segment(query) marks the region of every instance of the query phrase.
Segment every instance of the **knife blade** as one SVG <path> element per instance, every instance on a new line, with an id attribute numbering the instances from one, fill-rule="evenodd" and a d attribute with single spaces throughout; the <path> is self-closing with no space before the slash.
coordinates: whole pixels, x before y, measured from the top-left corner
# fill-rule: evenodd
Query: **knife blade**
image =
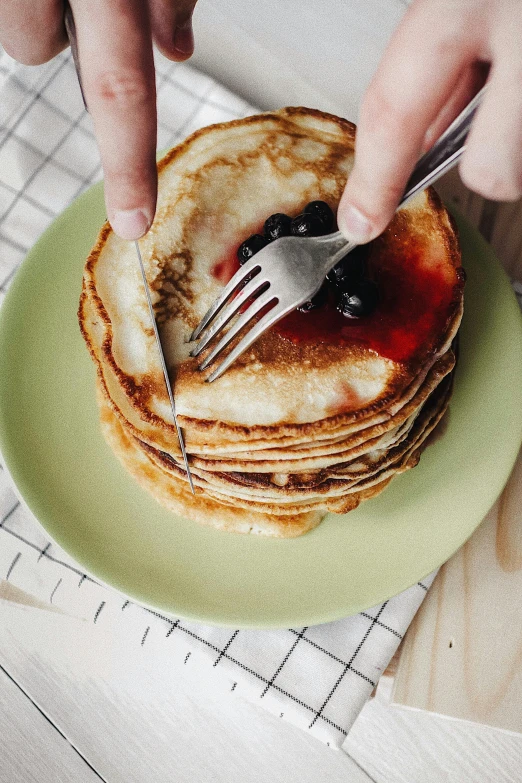
<path id="1" fill-rule="evenodd" d="M 173 391 L 171 385 L 164 353 L 156 321 L 148 282 L 138 241 L 134 242 L 145 292 L 150 318 L 154 333 L 157 348 L 168 394 L 174 422 L 188 480 L 193 495 L 195 495 L 195 491 L 182 432 L 177 419 Z M 65 1 L 64 6 L 64 22 L 70 45 L 73 60 L 84 105 L 88 112 L 88 108 L 85 98 L 82 82 L 74 17 L 69 3 Z"/>
<path id="2" fill-rule="evenodd" d="M 140 248 L 138 241 L 135 241 L 135 246 L 138 259 L 146 296 L 150 317 L 154 332 L 160 360 L 168 393 L 179 443 L 183 458 L 188 480 L 193 494 L 195 494 L 193 482 L 181 429 L 178 423 L 175 407 L 174 397 L 159 333 L 154 313 L 149 286 L 147 280 Z"/>

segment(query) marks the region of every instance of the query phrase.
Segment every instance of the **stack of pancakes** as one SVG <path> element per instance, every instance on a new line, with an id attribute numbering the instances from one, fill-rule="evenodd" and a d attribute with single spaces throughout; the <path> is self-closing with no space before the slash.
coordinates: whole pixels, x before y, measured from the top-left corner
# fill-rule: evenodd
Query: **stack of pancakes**
<path id="1" fill-rule="evenodd" d="M 193 497 L 187 482 L 133 244 L 120 240 L 106 223 L 86 263 L 79 315 L 82 332 L 97 367 L 102 427 L 108 443 L 132 475 L 163 504 L 179 514 L 227 530 L 293 537 L 315 527 L 328 512 L 345 513 L 383 490 L 394 476 L 414 466 L 428 437 L 445 412 L 450 397 L 455 359 L 453 348 L 462 313 L 463 276 L 453 223 L 433 191 L 424 191 L 397 214 L 388 229 L 368 250 L 367 268 L 379 291 L 379 303 L 372 315 L 352 320 L 338 313 L 332 303 L 306 313 L 293 313 L 266 333 L 214 383 L 204 382 L 212 370 L 198 371 L 198 360 L 189 357 L 188 337 L 237 267 L 236 250 L 248 236 L 261 230 L 266 217 L 278 211 L 295 217 L 310 200 L 325 200 L 335 212 L 352 162 L 355 130 L 351 123 L 311 109 L 295 108 L 205 128 L 168 153 L 159 165 L 159 199 L 155 223 L 140 244 L 195 486 Z"/>

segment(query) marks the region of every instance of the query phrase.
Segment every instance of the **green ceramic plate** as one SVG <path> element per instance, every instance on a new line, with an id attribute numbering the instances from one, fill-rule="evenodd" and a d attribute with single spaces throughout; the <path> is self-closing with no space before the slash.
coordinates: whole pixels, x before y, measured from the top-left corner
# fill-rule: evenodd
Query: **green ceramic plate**
<path id="1" fill-rule="evenodd" d="M 418 467 L 395 480 L 383 494 L 345 516 L 330 515 L 315 531 L 295 540 L 275 540 L 221 533 L 170 514 L 135 484 L 113 456 L 100 435 L 94 391 L 94 369 L 79 332 L 76 315 L 84 261 L 104 217 L 101 189 L 96 187 L 81 197 L 55 222 L 30 253 L 13 282 L 0 314 L 0 444 L 4 459 L 21 496 L 52 539 L 73 556 L 92 575 L 138 601 L 168 613 L 209 623 L 243 627 L 296 627 L 334 620 L 367 608 L 403 590 L 444 562 L 472 533 L 502 489 L 516 457 L 522 435 L 522 326 L 520 312 L 507 280 L 487 246 L 465 222 L 459 220 L 468 279 L 458 375 L 447 428 L 443 436 L 425 452 Z"/>

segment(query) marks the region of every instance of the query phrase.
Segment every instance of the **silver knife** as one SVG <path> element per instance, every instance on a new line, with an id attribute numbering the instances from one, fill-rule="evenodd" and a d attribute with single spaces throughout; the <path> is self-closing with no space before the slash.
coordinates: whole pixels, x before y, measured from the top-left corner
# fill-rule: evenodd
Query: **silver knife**
<path id="1" fill-rule="evenodd" d="M 166 363 L 165 356 L 159 335 L 148 283 L 146 276 L 142 257 L 138 241 L 134 242 L 142 277 L 151 321 L 153 328 L 157 347 L 172 411 L 173 418 L 188 479 L 192 493 L 195 494 L 193 481 L 189 465 L 182 432 L 177 420 L 173 393 Z M 87 111 L 88 109 L 83 89 L 79 59 L 75 25 L 71 8 L 68 2 L 64 3 L 64 22 L 69 39 L 73 59 L 84 104 Z"/>

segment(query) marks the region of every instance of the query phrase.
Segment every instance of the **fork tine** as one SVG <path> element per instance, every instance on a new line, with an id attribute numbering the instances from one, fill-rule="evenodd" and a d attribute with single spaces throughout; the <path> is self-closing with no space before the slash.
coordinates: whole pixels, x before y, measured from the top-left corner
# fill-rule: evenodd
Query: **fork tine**
<path id="1" fill-rule="evenodd" d="M 258 322 L 242 339 L 237 345 L 216 369 L 211 374 L 205 381 L 211 383 L 222 375 L 235 360 L 255 342 L 262 333 L 281 318 L 282 307 L 276 306 L 263 316 Z"/>
<path id="2" fill-rule="evenodd" d="M 220 295 L 214 302 L 190 336 L 189 342 L 196 341 L 202 332 L 220 311 L 229 299 L 237 290 L 247 277 L 255 274 L 257 275 L 261 268 L 257 262 L 250 260 L 238 270 L 223 289 Z"/>
<path id="3" fill-rule="evenodd" d="M 258 274 L 241 289 L 238 294 L 225 308 L 218 319 L 211 325 L 206 333 L 196 347 L 191 351 L 190 356 L 197 357 L 208 345 L 216 335 L 231 319 L 248 299 L 258 293 L 262 287 L 268 283 L 266 278 L 263 274 Z"/>
<path id="4" fill-rule="evenodd" d="M 252 319 L 258 313 L 273 301 L 277 301 L 277 297 L 268 290 L 254 301 L 242 315 L 238 319 L 234 325 L 227 331 L 206 359 L 202 363 L 199 367 L 200 371 L 206 369 L 217 357 L 222 351 Z"/>

